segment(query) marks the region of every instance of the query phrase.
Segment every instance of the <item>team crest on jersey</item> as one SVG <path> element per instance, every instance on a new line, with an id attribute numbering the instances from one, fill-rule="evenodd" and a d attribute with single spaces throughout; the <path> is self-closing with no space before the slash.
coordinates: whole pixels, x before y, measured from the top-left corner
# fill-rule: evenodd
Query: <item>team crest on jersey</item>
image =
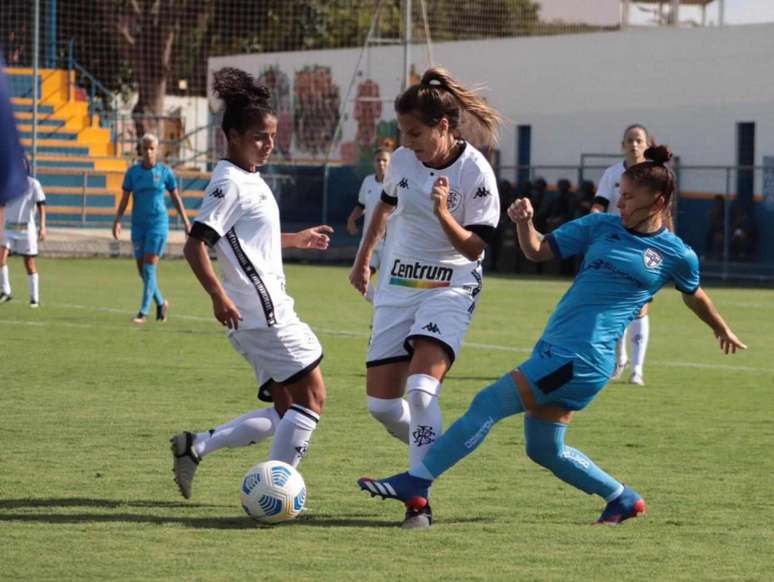
<path id="1" fill-rule="evenodd" d="M 654 269 L 661 265 L 663 258 L 660 253 L 653 249 L 649 248 L 644 251 L 643 260 L 646 268 L 650 269 Z"/>
<path id="2" fill-rule="evenodd" d="M 460 207 L 462 200 L 462 195 L 458 191 L 450 190 L 448 195 L 447 202 L 447 209 L 452 213 L 456 211 Z"/>

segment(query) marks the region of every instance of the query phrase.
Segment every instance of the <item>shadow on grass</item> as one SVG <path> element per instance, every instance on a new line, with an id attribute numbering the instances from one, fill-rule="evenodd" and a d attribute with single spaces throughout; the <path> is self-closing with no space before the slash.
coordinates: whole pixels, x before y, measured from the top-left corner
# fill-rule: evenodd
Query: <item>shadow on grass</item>
<path id="1" fill-rule="evenodd" d="M 5 513 L 9 509 L 28 509 L 82 507 L 91 507 L 109 509 L 124 507 L 151 508 L 162 509 L 228 507 L 216 505 L 144 500 L 140 501 L 126 501 L 84 498 L 71 498 L 55 499 L 20 499 L 0 500 L 0 523 L 16 522 L 58 525 L 68 525 L 92 523 L 132 523 L 156 525 L 178 525 L 195 529 L 237 530 L 242 529 L 269 529 L 273 526 L 262 526 L 243 516 L 209 517 L 168 516 L 129 513 L 125 512 L 105 513 L 70 513 L 66 514 L 36 513 Z M 330 516 L 306 513 L 296 520 L 278 527 L 367 528 L 397 528 L 400 523 L 394 519 L 377 519 L 369 515 Z M 445 524 L 488 522 L 487 518 L 476 517 L 444 520 Z"/>
<path id="2" fill-rule="evenodd" d="M 150 500 L 126 500 L 88 498 L 72 497 L 74 498 L 36 498 L 0 499 L 0 510 L 36 508 L 92 507 L 101 508 L 114 508 L 125 507 L 148 508 L 165 508 L 232 507 L 228 505 L 207 504 L 176 501 Z"/>

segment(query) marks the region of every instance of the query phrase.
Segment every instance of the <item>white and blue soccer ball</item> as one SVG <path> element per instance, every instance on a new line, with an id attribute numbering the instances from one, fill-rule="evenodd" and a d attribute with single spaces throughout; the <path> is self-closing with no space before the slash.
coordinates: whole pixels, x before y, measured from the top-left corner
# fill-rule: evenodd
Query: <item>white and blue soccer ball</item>
<path id="1" fill-rule="evenodd" d="M 295 468 L 281 461 L 267 461 L 256 464 L 245 474 L 241 486 L 241 503 L 246 513 L 260 523 L 275 524 L 295 518 L 304 508 L 306 497 L 306 487 L 302 476 Z"/>

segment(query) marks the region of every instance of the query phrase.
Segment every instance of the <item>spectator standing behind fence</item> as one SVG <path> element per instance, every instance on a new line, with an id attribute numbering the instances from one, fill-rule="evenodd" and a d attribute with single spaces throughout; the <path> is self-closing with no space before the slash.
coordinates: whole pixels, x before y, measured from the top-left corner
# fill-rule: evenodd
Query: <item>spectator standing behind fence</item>
<path id="1" fill-rule="evenodd" d="M 734 260 L 744 261 L 751 260 L 755 254 L 757 243 L 757 228 L 749 208 L 737 204 L 734 208 L 731 229 L 731 236 L 730 245 L 731 255 Z"/>
<path id="2" fill-rule="evenodd" d="M 497 268 L 498 261 L 501 255 L 505 234 L 509 230 L 509 222 L 506 211 L 514 199 L 513 187 L 509 181 L 501 179 L 498 183 L 498 191 L 500 199 L 500 205 L 501 213 L 499 222 L 492 241 L 488 248 L 486 255 L 488 262 L 487 270 L 494 272 Z"/>
<path id="3" fill-rule="evenodd" d="M 620 197 L 619 183 L 625 170 L 645 161 L 644 153 L 648 147 L 654 145 L 654 138 L 642 124 L 633 124 L 625 129 L 621 146 L 625 159 L 606 169 L 600 181 L 591 212 L 608 212 L 620 216 L 618 201 Z M 621 377 L 628 363 L 626 341 L 628 336 L 632 355 L 632 371 L 629 382 L 636 385 L 644 385 L 644 364 L 649 338 L 649 303 L 645 303 L 638 317 L 634 319 L 618 342 L 617 349 L 617 364 L 611 379 L 615 380 Z"/>
<path id="4" fill-rule="evenodd" d="M 705 244 L 705 255 L 711 259 L 717 259 L 722 257 L 725 241 L 725 199 L 723 195 L 716 195 L 713 200 L 713 204 L 709 212 L 708 219 L 709 226 L 706 237 Z"/>
<path id="5" fill-rule="evenodd" d="M 593 182 L 589 180 L 584 180 L 580 185 L 577 194 L 574 199 L 572 210 L 572 219 L 577 219 L 590 213 L 594 202 L 595 192 L 595 186 Z"/>
<path id="6" fill-rule="evenodd" d="M 178 191 L 175 177 L 171 169 L 165 165 L 157 162 L 158 150 L 158 138 L 151 134 L 145 134 L 141 140 L 142 159 L 127 171 L 124 178 L 122 196 L 113 226 L 113 237 L 118 240 L 121 233 L 121 219 L 126 209 L 131 195 L 133 200 L 131 234 L 131 238 L 138 270 L 143 282 L 143 289 L 140 310 L 132 320 L 135 324 L 145 324 L 152 298 L 156 305 L 156 320 L 162 322 L 167 320 L 169 304 L 164 298 L 157 283 L 157 266 L 166 246 L 169 227 L 168 213 L 164 197 L 164 190 L 168 192 L 184 224 L 186 234 L 190 233 L 190 224 L 184 210 L 183 203 Z"/>

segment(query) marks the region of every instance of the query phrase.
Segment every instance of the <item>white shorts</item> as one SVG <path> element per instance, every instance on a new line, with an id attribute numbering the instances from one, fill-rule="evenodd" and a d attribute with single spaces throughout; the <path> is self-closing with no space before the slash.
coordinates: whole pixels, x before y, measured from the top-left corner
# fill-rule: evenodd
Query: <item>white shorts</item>
<path id="1" fill-rule="evenodd" d="M 259 387 L 258 398 L 263 401 L 272 402 L 270 387 L 272 382 L 279 384 L 290 384 L 299 380 L 315 369 L 323 359 L 323 354 L 321 344 L 309 326 L 302 322 L 296 321 L 292 323 L 267 328 L 239 329 L 230 333 L 229 338 L 234 347 L 253 367 Z"/>
<path id="2" fill-rule="evenodd" d="M 453 363 L 461 348 L 464 336 L 471 321 L 477 298 L 463 288 L 452 287 L 422 291 L 414 295 L 415 300 L 405 304 L 376 305 L 374 312 L 372 336 L 366 362 L 367 368 L 411 359 L 413 352 L 413 339 L 420 338 L 433 341 L 442 346 Z"/>
<path id="3" fill-rule="evenodd" d="M 13 254 L 25 256 L 38 256 L 38 246 L 37 233 L 36 229 L 20 230 L 10 230 L 5 229 L 5 238 L 3 242 L 3 246 L 8 249 Z"/>

